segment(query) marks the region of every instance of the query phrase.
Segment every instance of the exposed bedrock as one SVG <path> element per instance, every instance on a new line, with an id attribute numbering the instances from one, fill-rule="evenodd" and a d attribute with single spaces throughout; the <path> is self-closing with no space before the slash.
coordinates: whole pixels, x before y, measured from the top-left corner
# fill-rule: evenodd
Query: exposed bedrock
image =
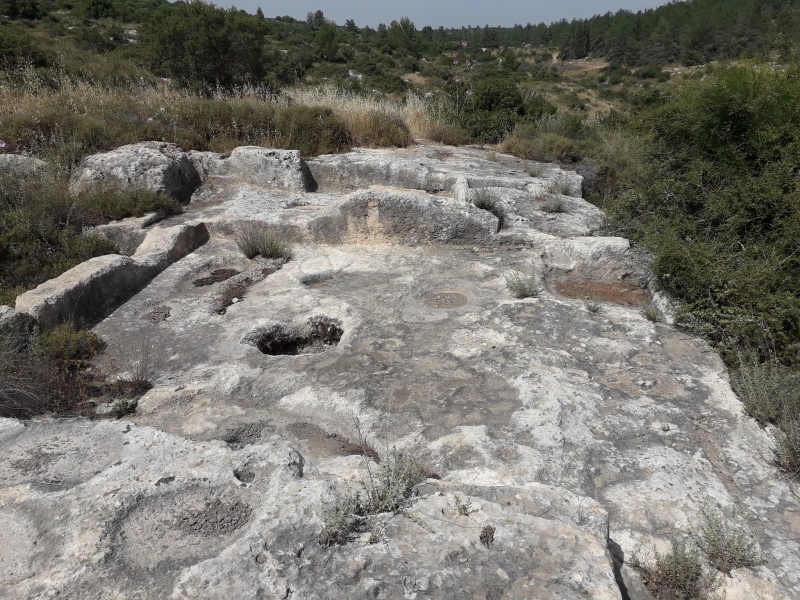
<path id="1" fill-rule="evenodd" d="M 71 190 L 75 193 L 104 186 L 140 189 L 168 195 L 180 201 L 187 201 L 202 183 L 212 179 L 232 180 L 236 183 L 301 191 L 315 191 L 316 183 L 306 163 L 296 150 L 280 150 L 246 146 L 237 148 L 227 155 L 210 152 L 184 152 L 177 145 L 161 142 L 142 142 L 121 147 L 109 152 L 93 155 L 84 159 L 72 177 Z"/>
<path id="2" fill-rule="evenodd" d="M 391 242 L 403 244 L 438 243 L 443 244 L 485 244 L 490 242 L 498 228 L 497 217 L 470 204 L 459 202 L 451 198 L 434 196 L 424 192 L 374 186 L 345 196 L 342 203 L 331 207 L 315 218 L 308 226 L 314 239 L 324 243 L 364 243 Z"/>
<path id="3" fill-rule="evenodd" d="M 161 142 L 143 142 L 124 146 L 108 152 L 90 156 L 84 159 L 73 173 L 70 188 L 74 194 L 100 187 L 114 187 L 145 190 L 164 194 L 185 202 L 201 183 L 198 173 L 186 154 L 177 145 Z"/>
<path id="4" fill-rule="evenodd" d="M 317 184 L 306 163 L 298 151 L 273 149 L 251 146 L 242 146 L 227 154 L 222 155 L 210 152 L 189 152 L 188 156 L 203 182 L 215 179 L 227 180 L 236 185 L 248 185 L 264 187 L 273 187 L 291 191 L 316 192 Z"/>
<path id="5" fill-rule="evenodd" d="M 34 318 L 42 328 L 47 328 L 71 320 L 78 322 L 92 321 L 128 299 L 168 266 L 193 251 L 208 240 L 208 233 L 203 223 L 193 225 L 187 224 L 150 230 L 133 256 L 107 255 L 93 258 L 17 297 L 16 302 L 16 311 Z"/>
<path id="6" fill-rule="evenodd" d="M 123 247 L 122 254 L 95 258 L 19 297 L 16 309 L 0 309 L 0 328 L 24 331 L 81 315 L 108 345 L 93 368 L 115 374 L 119 365 L 151 360 L 154 385 L 125 419 L 0 420 L 0 597 L 13 598 L 363 599 L 651 599 L 630 558 L 668 552 L 671 540 L 697 540 L 701 512 L 711 507 L 755 542 L 762 562 L 720 577 L 719 597 L 770 600 L 800 598 L 800 503 L 795 480 L 773 466 L 774 437 L 745 414 L 720 359 L 705 343 L 642 314 L 654 290 L 646 259 L 621 238 L 599 236 L 603 213 L 579 197 L 580 178 L 551 165 L 536 166 L 483 149 L 420 146 L 399 150 L 360 150 L 303 162 L 297 153 L 255 148 L 238 148 L 229 155 L 186 153 L 200 183 L 182 215 L 124 220 L 98 229 Z M 236 244 L 243 230 L 288 236 L 293 257 L 246 259 Z M 392 466 L 413 471 L 416 483 L 369 516 L 365 507 L 376 485 L 398 481 Z M 509 275 L 530 279 L 534 297 L 518 300 L 507 287 Z M 96 399 L 105 414 L 114 414 L 110 398 Z"/>
<path id="7" fill-rule="evenodd" d="M 410 189 L 419 189 L 434 193 L 452 189 L 460 178 L 465 178 L 471 187 L 496 187 L 532 191 L 536 189 L 537 181 L 519 168 L 511 168 L 506 164 L 487 160 L 485 152 L 470 148 L 436 147 L 415 148 L 390 150 L 357 149 L 348 154 L 326 155 L 309 160 L 308 164 L 322 190 L 333 189 L 352 190 L 373 185 L 385 185 Z M 542 180 L 548 182 L 556 180 L 569 186 L 570 194 L 580 196 L 582 177 L 573 172 L 564 171 L 549 165 L 543 171 Z M 522 161 L 511 159 L 521 166 Z"/>

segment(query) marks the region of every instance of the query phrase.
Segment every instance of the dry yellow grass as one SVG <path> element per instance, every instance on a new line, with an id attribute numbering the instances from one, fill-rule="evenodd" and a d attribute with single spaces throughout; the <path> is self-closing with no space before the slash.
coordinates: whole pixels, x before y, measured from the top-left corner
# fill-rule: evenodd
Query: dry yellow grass
<path id="1" fill-rule="evenodd" d="M 206 101 L 221 101 L 241 106 L 284 108 L 291 105 L 327 108 L 346 124 L 355 145 L 380 146 L 405 146 L 414 138 L 438 139 L 447 128 L 443 107 L 436 101 L 411 95 L 402 101 L 378 95 L 366 96 L 344 91 L 329 85 L 288 88 L 277 94 L 258 86 L 240 88 L 234 91 L 219 91 L 210 98 L 199 96 L 185 90 L 176 89 L 167 82 L 132 84 L 122 87 L 113 87 L 65 76 L 45 81 L 31 69 L 19 73 L 12 79 L 0 80 L 0 131 L 4 121 L 18 114 L 27 115 L 36 120 L 38 114 L 59 122 L 54 113 L 77 116 L 90 116 L 94 119 L 119 119 L 119 115 L 128 115 L 132 123 L 155 118 L 156 122 L 178 114 L 181 106 L 201 104 Z"/>
<path id="2" fill-rule="evenodd" d="M 402 79 L 407 80 L 416 85 L 422 85 L 427 83 L 428 79 L 419 73 L 406 73 L 401 76 Z"/>

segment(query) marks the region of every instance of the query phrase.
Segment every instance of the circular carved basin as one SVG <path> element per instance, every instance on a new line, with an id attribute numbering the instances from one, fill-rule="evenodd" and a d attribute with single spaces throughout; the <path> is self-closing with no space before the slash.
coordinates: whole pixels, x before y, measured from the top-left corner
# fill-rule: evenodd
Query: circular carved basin
<path id="1" fill-rule="evenodd" d="M 468 300 L 467 296 L 461 292 L 445 290 L 437 290 L 428 292 L 422 296 L 422 302 L 427 306 L 440 309 L 447 308 L 455 308 L 467 304 Z"/>

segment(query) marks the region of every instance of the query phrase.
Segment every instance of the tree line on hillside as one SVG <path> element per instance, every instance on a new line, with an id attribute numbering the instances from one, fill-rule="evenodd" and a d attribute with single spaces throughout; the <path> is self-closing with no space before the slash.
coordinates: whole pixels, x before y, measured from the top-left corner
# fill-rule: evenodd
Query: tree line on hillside
<path id="1" fill-rule="evenodd" d="M 184 83 L 229 86 L 268 80 L 279 86 L 302 81 L 316 63 L 331 65 L 330 72 L 344 64 L 370 79 L 370 85 L 386 91 L 403 92 L 403 85 L 397 73 L 420 71 L 426 61 L 444 53 L 459 54 L 455 59 L 474 65 L 497 58 L 483 49 L 508 49 L 499 61 L 512 71 L 519 65 L 510 49 L 528 46 L 543 49 L 540 67 L 532 73 L 535 79 L 555 76 L 545 68 L 552 59 L 551 50 L 557 50 L 560 59 L 577 59 L 592 56 L 627 66 L 662 65 L 672 63 L 695 65 L 719 59 L 749 57 L 790 56 L 800 33 L 800 0 L 695 0 L 673 3 L 636 13 L 624 10 L 586 19 L 505 27 L 417 28 L 407 17 L 373 28 L 360 26 L 351 18 L 340 26 L 327 19 L 321 10 L 310 13 L 305 21 L 286 17 L 266 18 L 260 7 L 254 16 L 242 10 L 219 8 L 207 3 L 159 0 L 0 0 L 0 14 L 10 18 L 0 23 L 0 46 L 14 46 L 3 59 L 8 69 L 13 53 L 37 56 L 47 53 L 21 29 L 7 26 L 15 21 L 41 21 L 57 35 L 77 37 L 78 43 L 96 52 L 109 52 L 126 45 L 121 30 L 108 23 L 137 23 L 143 34 L 135 54 L 138 60 L 161 76 L 174 78 Z M 65 13 L 93 21 L 81 30 L 58 28 L 58 15 Z"/>

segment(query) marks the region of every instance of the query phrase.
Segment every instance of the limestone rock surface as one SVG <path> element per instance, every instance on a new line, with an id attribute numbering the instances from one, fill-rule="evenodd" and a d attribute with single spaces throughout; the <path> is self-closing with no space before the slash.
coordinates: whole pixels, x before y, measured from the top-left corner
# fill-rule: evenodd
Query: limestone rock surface
<path id="1" fill-rule="evenodd" d="M 146 236 L 128 256 L 100 257 L 85 264 L 58 279 L 19 297 L 16 310 L 46 322 L 87 301 L 113 304 L 124 273 L 144 273 L 125 300 L 92 328 L 109 345 L 94 366 L 100 371 L 140 360 L 143 347 L 153 364 L 154 386 L 126 419 L 0 420 L 0 592 L 3 598 L 379 599 L 649 599 L 630 558 L 668 550 L 670 541 L 694 538 L 701 513 L 709 504 L 757 542 L 762 563 L 721 578 L 720 597 L 772 599 L 800 598 L 800 503 L 796 481 L 775 469 L 772 459 L 773 437 L 745 414 L 720 360 L 705 343 L 641 313 L 651 294 L 647 263 L 621 238 L 594 236 L 603 215 L 579 197 L 580 178 L 549 165 L 532 171 L 524 161 L 474 148 L 420 146 L 399 150 L 366 150 L 308 161 L 318 192 L 207 174 L 184 214 L 145 227 Z M 354 495 L 364 499 L 380 472 L 400 457 L 412 457 L 424 476 L 391 510 L 359 520 L 343 544 L 321 545 L 319 536 Z M 246 259 L 238 250 L 234 234 L 244 225 L 285 233 L 293 242 L 292 260 Z M 516 300 L 505 286 L 508 273 L 532 275 L 541 289 L 538 297 Z M 490 192 L 507 214 L 499 232 L 496 217 L 470 203 L 479 189 Z M 600 310 L 589 310 L 585 298 L 594 297 Z"/>
<path id="2" fill-rule="evenodd" d="M 200 184 L 200 178 L 188 156 L 175 145 L 162 142 L 144 142 L 120 147 L 109 152 L 93 155 L 85 158 L 74 172 L 70 186 L 71 192 L 76 193 L 104 186 L 139 189 L 165 194 L 181 201 L 186 201 Z"/>
<path id="3" fill-rule="evenodd" d="M 24 335 L 31 332 L 36 322 L 28 315 L 18 313 L 14 308 L 0 305 L 0 334 L 14 336 Z"/>
<path id="4" fill-rule="evenodd" d="M 243 146 L 235 149 L 226 156 L 210 152 L 189 152 L 188 155 L 204 183 L 211 179 L 223 178 L 237 185 L 248 185 L 266 187 L 275 187 L 287 190 L 306 192 L 316 191 L 317 185 L 305 161 L 297 150 L 285 150 L 248 146 Z"/>
<path id="5" fill-rule="evenodd" d="M 314 239 L 326 243 L 358 243 L 393 242 L 407 245 L 424 243 L 455 244 L 489 243 L 498 230 L 498 218 L 486 211 L 450 198 L 434 196 L 420 191 L 401 190 L 377 186 L 349 194 L 341 204 L 330 208 L 309 224 L 309 229 Z"/>
<path id="6" fill-rule="evenodd" d="M 410 189 L 419 189 L 434 193 L 451 190 L 460 178 L 465 178 L 469 186 L 474 188 L 499 187 L 533 192 L 557 183 L 568 188 L 570 195 L 580 196 L 582 177 L 573 172 L 564 171 L 550 166 L 542 166 L 542 177 L 533 178 L 519 168 L 511 168 L 506 164 L 492 160 L 497 154 L 468 148 L 440 147 L 426 147 L 422 152 L 418 148 L 383 150 L 356 149 L 346 155 L 327 155 L 314 158 L 308 162 L 310 169 L 321 189 L 333 189 L 352 190 L 374 185 L 386 185 Z"/>
<path id="7" fill-rule="evenodd" d="M 133 256 L 107 255 L 93 258 L 17 297 L 16 302 L 16 312 L 33 317 L 41 327 L 47 328 L 66 321 L 91 321 L 126 300 L 166 267 L 188 254 L 208 240 L 208 233 L 203 223 L 177 225 L 166 228 L 155 228 L 148 233 Z"/>

